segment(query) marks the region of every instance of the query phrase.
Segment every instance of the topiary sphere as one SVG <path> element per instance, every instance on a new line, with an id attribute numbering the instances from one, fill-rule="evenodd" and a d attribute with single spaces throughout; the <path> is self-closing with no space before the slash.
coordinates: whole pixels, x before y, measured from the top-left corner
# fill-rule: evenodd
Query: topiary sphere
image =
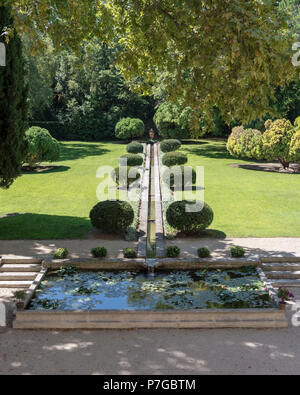
<path id="1" fill-rule="evenodd" d="M 136 154 L 145 152 L 144 151 L 144 145 L 138 142 L 131 142 L 131 143 L 127 145 L 126 149 L 128 153 Z"/>
<path id="2" fill-rule="evenodd" d="M 182 165 L 186 164 L 188 160 L 187 155 L 184 154 L 180 152 L 171 152 L 164 154 L 164 155 L 162 159 L 162 164 L 165 166 L 169 167 L 173 166 Z"/>
<path id="3" fill-rule="evenodd" d="M 142 137 L 144 134 L 145 130 L 145 126 L 142 120 L 134 118 L 122 118 L 117 124 L 115 130 L 115 134 L 117 138 L 122 139 L 126 139 Z"/>
<path id="4" fill-rule="evenodd" d="M 117 184 L 122 186 L 126 185 L 128 186 L 135 181 L 139 179 L 141 175 L 140 172 L 136 171 L 130 167 L 127 167 L 127 172 L 125 172 L 125 176 L 124 178 L 124 174 L 121 173 L 121 178 L 120 175 L 120 168 L 118 167 L 112 171 L 111 176 L 113 180 Z M 131 175 L 135 174 L 134 175 L 134 176 Z"/>
<path id="5" fill-rule="evenodd" d="M 195 204 L 195 201 L 178 201 L 171 204 L 167 209 L 166 218 L 170 226 L 180 231 L 190 233 L 194 233 L 205 230 L 206 228 L 210 226 L 213 221 L 214 215 L 212 208 L 208 204 L 198 201 L 199 204 L 205 204 L 201 211 L 193 212 L 187 212 L 187 205 Z"/>
<path id="6" fill-rule="evenodd" d="M 121 156 L 119 159 L 119 163 L 121 166 L 125 166 L 127 164 L 128 167 L 135 166 L 140 166 L 142 165 L 144 161 L 142 157 L 140 155 L 136 154 L 128 154 Z M 127 159 L 127 163 L 126 161 Z"/>
<path id="7" fill-rule="evenodd" d="M 90 217 L 92 224 L 95 228 L 103 230 L 109 233 L 117 232 L 124 230 L 131 225 L 134 219 L 134 212 L 130 204 L 126 202 L 118 200 L 116 201 L 111 200 L 107 200 L 99 203 L 94 206 L 90 213 Z"/>
<path id="8" fill-rule="evenodd" d="M 160 143 L 160 148 L 163 153 L 172 152 L 177 150 L 181 147 L 181 143 L 179 140 L 175 139 L 168 139 L 170 140 L 165 140 Z"/>
<path id="9" fill-rule="evenodd" d="M 58 141 L 51 136 L 47 129 L 42 128 L 34 126 L 27 130 L 25 136 L 27 148 L 25 153 L 24 162 L 30 165 L 34 165 L 41 162 L 52 162 L 58 160 L 60 155 L 60 145 Z"/>
<path id="10" fill-rule="evenodd" d="M 184 186 L 188 185 L 192 185 L 196 183 L 196 177 L 197 179 L 196 171 L 192 168 L 194 167 L 186 166 L 175 166 L 173 167 L 165 170 L 162 176 L 163 181 L 170 187 L 174 187 L 175 182 L 177 182 L 177 180 L 181 180 L 181 185 Z M 187 175 L 191 174 L 192 175 L 192 179 L 185 177 L 185 173 Z"/>

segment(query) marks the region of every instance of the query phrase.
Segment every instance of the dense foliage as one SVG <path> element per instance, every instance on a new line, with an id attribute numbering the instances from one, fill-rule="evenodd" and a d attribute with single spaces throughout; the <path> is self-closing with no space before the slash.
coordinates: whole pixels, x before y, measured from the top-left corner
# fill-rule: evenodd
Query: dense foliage
<path id="1" fill-rule="evenodd" d="M 180 166 L 176 166 L 169 168 L 165 169 L 164 173 L 163 171 L 162 179 L 165 184 L 171 187 L 177 187 L 182 186 L 182 187 L 186 186 L 190 186 L 196 183 L 197 174 L 193 167 L 187 166 L 182 166 L 184 165 Z"/>
<path id="2" fill-rule="evenodd" d="M 0 42 L 5 43 L 6 49 L 6 67 L 0 67 L 0 187 L 7 188 L 12 184 L 16 177 L 20 174 L 22 161 L 25 147 L 25 137 L 27 110 L 27 89 L 25 81 L 25 66 L 22 50 L 21 41 L 13 26 L 14 21 L 11 15 L 11 8 L 7 5 L 0 5 Z"/>
<path id="3" fill-rule="evenodd" d="M 144 152 L 144 148 L 143 144 L 142 144 L 138 142 L 134 141 L 130 143 L 129 143 L 126 148 L 127 152 L 130 153 L 135 154 L 142 153 Z"/>
<path id="4" fill-rule="evenodd" d="M 231 256 L 234 258 L 243 258 L 245 255 L 245 249 L 243 247 L 237 246 L 232 246 L 230 249 Z"/>
<path id="5" fill-rule="evenodd" d="M 73 139 L 90 141 L 114 137 L 116 123 L 124 117 L 139 118 L 146 123 L 154 114 L 154 100 L 150 97 L 142 96 L 130 91 L 130 84 L 125 82 L 119 71 L 115 67 L 116 46 L 101 45 L 97 40 L 89 40 L 81 50 L 77 53 L 65 50 L 57 53 L 49 40 L 45 40 L 46 47 L 43 53 L 38 53 L 33 56 L 28 55 L 30 70 L 29 112 L 31 125 L 47 128 L 54 137 L 60 139 Z M 32 47 L 33 43 L 25 37 L 24 40 L 28 54 Z"/>
<path id="6" fill-rule="evenodd" d="M 120 174 L 122 168 L 118 167 L 113 170 L 111 175 L 113 180 L 117 185 L 122 186 L 128 186 L 133 182 L 139 179 L 141 175 L 139 171 L 138 172 L 135 168 L 129 167 L 127 167 L 127 171 L 124 172 Z"/>
<path id="7" fill-rule="evenodd" d="M 209 248 L 205 247 L 202 247 L 197 250 L 198 257 L 201 258 L 206 258 L 210 257 L 211 254 Z"/>
<path id="8" fill-rule="evenodd" d="M 160 150 L 164 153 L 170 152 L 178 150 L 181 146 L 181 142 L 178 140 L 174 139 L 170 139 L 168 140 L 163 140 L 160 144 Z"/>
<path id="9" fill-rule="evenodd" d="M 163 165 L 168 167 L 180 165 L 183 165 L 187 163 L 188 159 L 186 154 L 179 152 L 170 152 L 163 155 L 162 162 Z"/>
<path id="10" fill-rule="evenodd" d="M 120 166 L 124 166 L 126 165 L 129 167 L 137 166 L 141 166 L 142 165 L 144 160 L 143 157 L 137 154 L 125 154 L 119 158 L 119 162 Z"/>
<path id="11" fill-rule="evenodd" d="M 107 249 L 104 247 L 96 247 L 91 250 L 91 255 L 92 253 L 93 257 L 98 258 L 102 258 L 107 256 Z"/>
<path id="12" fill-rule="evenodd" d="M 69 253 L 68 249 L 64 248 L 60 248 L 56 250 L 53 255 L 54 259 L 66 259 L 69 254 Z"/>
<path id="13" fill-rule="evenodd" d="M 124 258 L 135 259 L 137 257 L 137 253 L 135 249 L 131 248 L 125 248 L 123 251 Z"/>
<path id="14" fill-rule="evenodd" d="M 103 42 L 113 42 L 116 38 L 116 31 L 122 47 L 118 61 L 124 75 L 129 79 L 135 78 L 135 88 L 148 93 L 153 85 L 164 72 L 166 88 L 166 97 L 174 101 L 180 99 L 191 107 L 209 111 L 215 106 L 219 108 L 225 118 L 231 120 L 237 118 L 244 122 L 264 115 L 268 110 L 273 111 L 268 98 L 273 97 L 277 86 L 283 86 L 286 81 L 293 78 L 295 71 L 290 60 L 290 49 L 294 38 L 288 26 L 284 8 L 279 8 L 276 0 L 249 1 L 233 0 L 209 0 L 204 2 L 187 0 L 178 1 L 136 0 L 118 0 L 104 1 L 92 0 L 87 3 L 77 0 L 66 2 L 59 0 L 18 0 L 13 3 L 20 31 L 27 31 L 34 39 L 34 47 L 38 46 L 40 42 L 41 32 L 47 32 L 54 41 L 55 47 L 62 48 L 68 45 L 77 49 L 82 42 L 93 35 L 98 37 Z"/>
<path id="15" fill-rule="evenodd" d="M 93 226 L 98 229 L 111 233 L 120 231 L 124 230 L 131 225 L 134 219 L 134 212 L 130 204 L 126 202 L 117 200 L 115 201 L 111 200 L 107 200 L 99 203 L 94 206 L 90 213 L 90 218 Z"/>
<path id="16" fill-rule="evenodd" d="M 166 213 L 166 217 L 169 224 L 174 228 L 180 231 L 188 233 L 193 233 L 197 232 L 202 231 L 209 227 L 213 221 L 214 215 L 213 211 L 209 205 L 205 202 L 201 211 L 191 212 L 187 211 L 187 206 L 197 202 L 181 201 L 176 201 L 169 206 Z"/>
<path id="17" fill-rule="evenodd" d="M 168 246 L 166 252 L 167 257 L 172 258 L 177 258 L 179 256 L 181 251 L 179 247 L 177 246 Z"/>
<path id="18" fill-rule="evenodd" d="M 26 131 L 26 154 L 24 158 L 24 162 L 32 166 L 38 163 L 45 162 L 50 162 L 58 160 L 60 155 L 60 145 L 58 141 L 53 138 L 47 130 L 37 127 L 32 127 Z"/>
<path id="19" fill-rule="evenodd" d="M 294 133 L 294 129 L 292 125 L 289 120 L 283 119 L 279 119 L 273 122 L 268 120 L 265 125 L 266 130 L 263 136 L 263 144 L 264 156 L 267 160 L 271 160 L 278 159 L 284 168 L 289 167 L 289 162 L 291 161 L 290 148 L 290 144 Z"/>
<path id="20" fill-rule="evenodd" d="M 242 125 L 234 128 L 231 134 L 228 139 L 227 144 L 227 149 L 231 155 L 235 157 L 259 159 L 263 158 L 262 138 L 262 134 L 260 131 L 253 129 L 244 129 Z"/>
<path id="21" fill-rule="evenodd" d="M 134 118 L 123 118 L 116 124 L 115 131 L 115 136 L 119 139 L 131 139 L 143 137 L 145 130 L 145 126 L 142 120 Z"/>

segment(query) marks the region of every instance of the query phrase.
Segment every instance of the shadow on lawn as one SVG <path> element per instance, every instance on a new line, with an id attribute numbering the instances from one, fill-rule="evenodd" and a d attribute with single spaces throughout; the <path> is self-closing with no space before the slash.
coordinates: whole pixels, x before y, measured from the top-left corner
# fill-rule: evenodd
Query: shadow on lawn
<path id="1" fill-rule="evenodd" d="M 218 145 L 207 144 L 199 147 L 188 148 L 184 147 L 184 152 L 185 150 L 188 154 L 199 155 L 197 156 L 202 156 L 214 159 L 228 159 L 232 158 L 230 154 L 226 151 L 226 146 Z"/>
<path id="2" fill-rule="evenodd" d="M 105 147 L 101 143 L 97 144 L 93 143 L 82 143 L 64 143 L 61 147 L 61 154 L 59 159 L 57 162 L 72 160 L 81 159 L 90 156 L 98 156 L 103 155 L 111 151 Z"/>
<path id="3" fill-rule="evenodd" d="M 49 239 L 76 238 L 82 237 L 85 233 L 85 232 L 91 228 L 90 220 L 87 218 L 65 216 L 27 213 L 15 213 L 12 215 L 8 214 L 0 219 L 0 240 L 10 240 L 32 239 L 36 240 Z"/>
<path id="4" fill-rule="evenodd" d="M 29 174 L 27 175 L 40 174 L 45 174 L 63 172 L 67 171 L 71 168 L 68 166 L 54 166 L 48 165 L 50 166 L 44 166 L 44 169 L 40 167 L 38 167 L 38 170 L 34 169 L 24 168 L 23 166 L 22 170 L 22 174 L 24 175 Z"/>

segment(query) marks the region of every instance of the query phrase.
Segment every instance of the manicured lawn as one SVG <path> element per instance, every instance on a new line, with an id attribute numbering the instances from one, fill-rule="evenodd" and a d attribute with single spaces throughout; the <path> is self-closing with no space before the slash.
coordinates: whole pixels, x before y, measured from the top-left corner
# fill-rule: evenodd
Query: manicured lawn
<path id="1" fill-rule="evenodd" d="M 215 212 L 215 218 L 211 228 L 224 233 L 228 237 L 300 237 L 300 174 L 281 174 L 235 168 L 227 166 L 233 163 L 250 163 L 230 157 L 226 150 L 226 142 L 218 141 L 205 141 L 199 145 L 184 145 L 180 151 L 187 153 L 189 157 L 188 165 L 205 167 L 205 199 Z"/>
<path id="2" fill-rule="evenodd" d="M 62 167 L 50 172 L 24 174 L 16 180 L 14 184 L 7 190 L 0 190 L 0 216 L 9 213 L 22 213 L 23 215 L 0 218 L 0 239 L 38 239 L 75 238 L 83 236 L 85 232 L 92 228 L 88 217 L 91 209 L 97 202 L 96 189 L 101 180 L 96 178 L 96 172 L 99 166 L 117 166 L 119 157 L 126 152 L 126 145 L 107 143 L 96 143 L 66 142 L 62 144 L 62 154 L 59 162 L 54 164 Z"/>
<path id="3" fill-rule="evenodd" d="M 125 153 L 126 145 L 107 143 L 64 142 L 62 146 L 62 155 L 59 162 L 55 163 L 59 168 L 51 172 L 24 174 L 18 178 L 9 190 L 0 190 L 0 216 L 9 213 L 19 213 L 23 215 L 0 218 L 0 239 L 40 239 L 73 238 L 81 237 L 92 228 L 88 217 L 90 210 L 97 202 L 96 189 L 101 180 L 96 178 L 96 171 L 99 166 L 117 166 L 119 156 Z M 181 150 L 189 155 L 189 165 L 205 167 L 205 199 L 215 212 L 215 219 L 211 228 L 218 231 L 212 234 L 230 237 L 295 237 L 300 236 L 300 175 L 280 174 L 234 168 L 227 166 L 233 163 L 247 163 L 230 157 L 226 150 L 224 142 L 206 141 L 198 145 L 184 145 Z"/>

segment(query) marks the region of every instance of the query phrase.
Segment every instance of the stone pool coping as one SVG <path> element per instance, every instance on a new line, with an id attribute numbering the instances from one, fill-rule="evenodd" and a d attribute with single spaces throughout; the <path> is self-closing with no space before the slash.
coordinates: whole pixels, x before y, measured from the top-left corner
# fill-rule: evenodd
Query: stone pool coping
<path id="1" fill-rule="evenodd" d="M 189 329 L 237 328 L 254 328 L 258 329 L 275 328 L 287 328 L 288 326 L 284 311 L 277 309 L 229 309 L 227 310 L 204 310 L 170 311 L 112 310 L 82 311 L 18 311 L 12 327 L 16 329 L 142 329 L 166 328 Z"/>
<path id="2" fill-rule="evenodd" d="M 128 270 L 147 271 L 152 265 L 158 272 L 166 270 L 223 269 L 236 269 L 248 266 L 253 266 L 257 267 L 258 274 L 261 280 L 265 285 L 275 306 L 273 309 L 234 309 L 212 310 L 214 309 L 173 311 L 125 310 L 63 311 L 42 311 L 18 310 L 12 327 L 19 329 L 112 329 L 163 328 L 252 328 L 288 328 L 288 323 L 285 316 L 285 311 L 278 308 L 278 300 L 275 290 L 259 266 L 265 260 L 239 259 L 174 259 L 168 258 L 151 260 L 149 267 L 146 259 L 124 259 L 106 258 L 102 259 L 82 258 L 59 260 L 30 257 L 29 258 L 5 259 L 0 259 L 0 266 L 5 263 L 42 263 L 42 269 L 26 293 L 26 297 L 23 308 L 27 307 L 40 284 L 50 270 L 72 265 L 79 269 L 94 270 Z"/>

